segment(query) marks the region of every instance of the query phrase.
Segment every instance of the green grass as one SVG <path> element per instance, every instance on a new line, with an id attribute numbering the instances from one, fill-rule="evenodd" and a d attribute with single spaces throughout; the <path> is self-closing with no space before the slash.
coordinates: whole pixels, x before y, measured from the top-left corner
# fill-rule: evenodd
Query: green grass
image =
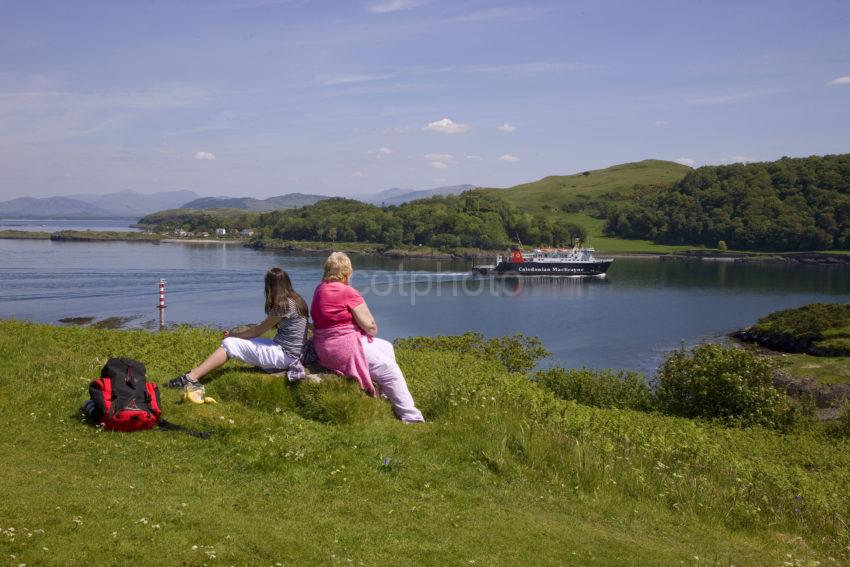
<path id="1" fill-rule="evenodd" d="M 84 230 L 63 230 L 51 234 L 50 238 L 54 240 L 85 241 L 158 241 L 163 239 L 162 235 L 143 232 L 100 231 Z"/>
<path id="2" fill-rule="evenodd" d="M 49 239 L 50 233 L 46 232 L 13 230 L 0 230 L 0 238 L 5 239 Z"/>
<path id="3" fill-rule="evenodd" d="M 590 171 L 588 176 L 582 173 L 565 176 L 550 176 L 534 182 L 519 185 L 506 189 L 488 189 L 523 210 L 553 218 L 562 218 L 562 206 L 599 197 L 607 193 L 622 193 L 630 191 L 636 184 L 647 185 L 655 185 L 673 183 L 683 178 L 688 172 L 693 171 L 689 167 L 673 162 L 658 160 L 644 160 L 644 161 L 617 165 L 604 169 Z"/>
<path id="4" fill-rule="evenodd" d="M 176 392 L 163 391 L 165 418 L 215 435 L 207 442 L 169 431 L 116 434 L 86 426 L 76 414 L 88 385 L 108 356 L 125 355 L 146 361 L 151 379 L 163 381 L 188 368 L 216 346 L 221 335 L 211 330 L 183 329 L 162 333 L 65 328 L 3 320 L 0 324 L 0 445 L 4 469 L 0 482 L 0 555 L 10 564 L 128 563 L 144 548 L 146 556 L 166 558 L 169 564 L 515 565 L 520 564 L 633 565 L 797 565 L 847 563 L 850 462 L 850 441 L 830 438 L 816 430 L 784 436 L 764 429 L 727 429 L 683 419 L 629 411 L 595 409 L 560 400 L 522 375 L 510 374 L 495 360 L 449 352 L 398 348 L 398 358 L 427 424 L 408 427 L 394 419 L 385 401 L 365 398 L 352 382 L 330 377 L 321 384 L 293 385 L 234 363 L 213 375 L 207 390 L 221 405 L 178 405 Z"/>
<path id="5" fill-rule="evenodd" d="M 813 356 L 806 354 L 788 354 L 773 358 L 779 366 L 798 376 L 813 376 L 818 383 L 825 384 L 850 383 L 850 357 L 833 357 Z"/>
<path id="6" fill-rule="evenodd" d="M 605 219 L 597 219 L 581 213 L 564 213 L 560 217 L 563 222 L 573 223 L 583 227 L 587 232 L 587 245 L 594 247 L 598 252 L 620 253 L 668 254 L 674 252 L 693 250 L 696 247 L 681 245 L 682 246 L 656 244 L 647 240 L 636 240 L 605 236 L 602 231 L 605 224 Z"/>

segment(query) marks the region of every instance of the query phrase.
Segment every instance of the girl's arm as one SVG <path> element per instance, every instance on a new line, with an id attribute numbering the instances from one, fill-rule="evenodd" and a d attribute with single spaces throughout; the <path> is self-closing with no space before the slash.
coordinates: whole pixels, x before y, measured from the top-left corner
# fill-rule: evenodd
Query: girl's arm
<path id="1" fill-rule="evenodd" d="M 281 316 L 269 315 L 261 322 L 241 332 L 231 334 L 225 330 L 225 337 L 232 337 L 245 339 L 249 339 L 259 337 L 272 328 L 283 318 Z"/>
<path id="2" fill-rule="evenodd" d="M 352 309 L 351 311 L 355 321 L 362 330 L 371 336 L 377 336 L 377 325 L 366 303 L 364 302 Z"/>

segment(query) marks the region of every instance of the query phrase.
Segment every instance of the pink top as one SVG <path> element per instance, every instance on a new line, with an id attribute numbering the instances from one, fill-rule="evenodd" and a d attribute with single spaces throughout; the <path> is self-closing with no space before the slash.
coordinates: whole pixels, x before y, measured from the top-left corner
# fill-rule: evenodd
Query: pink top
<path id="1" fill-rule="evenodd" d="M 372 382 L 361 342 L 362 337 L 371 342 L 372 338 L 364 333 L 354 320 L 351 310 L 365 302 L 357 290 L 350 286 L 339 282 L 323 282 L 315 290 L 311 306 L 311 314 L 314 324 L 313 344 L 320 364 L 338 374 L 357 379 L 361 387 L 369 396 L 376 396 L 376 391 Z"/>
<path id="2" fill-rule="evenodd" d="M 366 302 L 355 288 L 341 282 L 322 282 L 316 289 L 313 296 L 311 308 L 311 315 L 315 329 L 323 329 L 343 325 L 356 324 L 351 310 Z"/>

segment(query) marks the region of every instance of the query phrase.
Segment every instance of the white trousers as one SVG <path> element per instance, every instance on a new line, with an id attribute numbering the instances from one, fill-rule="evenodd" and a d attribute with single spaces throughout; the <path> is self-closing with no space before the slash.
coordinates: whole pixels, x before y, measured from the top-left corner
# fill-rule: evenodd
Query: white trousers
<path id="1" fill-rule="evenodd" d="M 403 421 L 407 423 L 423 422 L 424 418 L 415 405 L 401 370 L 396 361 L 393 345 L 386 340 L 375 338 L 370 343 L 364 335 L 361 341 L 372 381 L 379 388 L 382 395 L 386 397 L 391 404 L 396 415 Z"/>
<path id="2" fill-rule="evenodd" d="M 232 337 L 227 337 L 222 342 L 221 346 L 226 352 L 229 358 L 236 358 L 248 364 L 267 370 L 286 370 L 295 359 L 285 354 L 281 347 L 272 340 L 263 338 L 244 339 Z"/>

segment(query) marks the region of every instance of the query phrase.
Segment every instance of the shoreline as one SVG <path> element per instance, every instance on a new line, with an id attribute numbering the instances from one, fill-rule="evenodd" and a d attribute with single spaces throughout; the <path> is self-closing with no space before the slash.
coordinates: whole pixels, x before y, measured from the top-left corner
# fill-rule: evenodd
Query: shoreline
<path id="1" fill-rule="evenodd" d="M 352 254 L 368 255 L 402 259 L 462 260 L 471 261 L 489 260 L 498 254 L 503 254 L 505 250 L 454 251 L 450 252 L 431 249 L 422 250 L 397 248 L 387 248 L 375 243 L 336 243 L 253 242 L 242 239 L 210 239 L 162 237 L 148 233 L 130 232 L 125 237 L 113 231 L 107 235 L 83 234 L 79 231 L 68 234 L 64 230 L 56 233 L 7 230 L 0 232 L 0 239 L 21 240 L 43 240 L 73 242 L 144 242 L 156 244 L 237 245 L 256 250 L 271 250 L 308 255 L 317 255 L 340 251 Z M 826 252 L 726 252 L 695 250 L 691 251 L 667 252 L 627 251 L 614 252 L 596 251 L 599 255 L 613 258 L 654 259 L 677 261 L 695 260 L 717 262 L 789 263 L 827 265 L 850 265 L 850 255 L 844 251 Z M 95 233 L 102 231 L 89 231 Z"/>

